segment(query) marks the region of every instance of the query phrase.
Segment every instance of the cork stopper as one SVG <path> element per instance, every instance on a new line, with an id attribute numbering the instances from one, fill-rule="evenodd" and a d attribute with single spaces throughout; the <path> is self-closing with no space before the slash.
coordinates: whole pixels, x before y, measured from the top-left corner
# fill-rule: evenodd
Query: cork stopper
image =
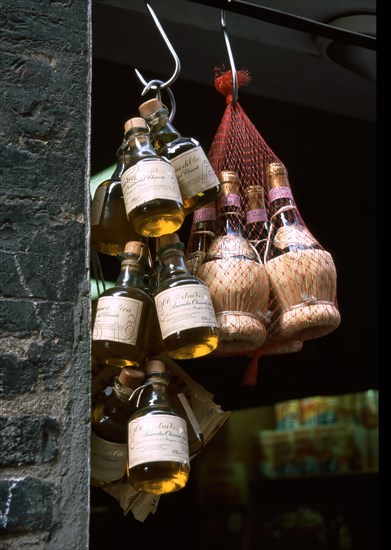
<path id="1" fill-rule="evenodd" d="M 125 133 L 126 133 L 131 130 L 136 129 L 148 129 L 148 126 L 146 122 L 143 118 L 139 117 L 133 117 L 125 122 L 124 127 Z"/>
<path id="2" fill-rule="evenodd" d="M 270 188 L 279 187 L 285 187 L 289 186 L 288 173 L 285 167 L 282 163 L 277 162 L 273 162 L 268 165 L 267 172 L 268 180 Z"/>
<path id="3" fill-rule="evenodd" d="M 161 235 L 161 236 L 157 238 L 157 242 L 156 244 L 158 249 L 162 248 L 168 245 L 175 245 L 179 243 L 180 243 L 180 241 L 179 237 L 176 233 L 172 233 L 170 234 Z"/>
<path id="4" fill-rule="evenodd" d="M 147 375 L 153 373 L 162 373 L 166 372 L 166 367 L 163 361 L 157 360 L 149 360 L 146 365 L 146 371 Z"/>
<path id="5" fill-rule="evenodd" d="M 134 389 L 142 385 L 146 379 L 146 375 L 145 370 L 126 367 L 124 367 L 119 374 L 118 378 L 121 384 L 126 387 Z"/>
<path id="6" fill-rule="evenodd" d="M 142 103 L 139 107 L 139 112 L 141 117 L 146 118 L 150 115 L 164 108 L 164 106 L 159 99 L 155 98 L 154 98 Z"/>
<path id="7" fill-rule="evenodd" d="M 220 172 L 219 178 L 221 185 L 221 194 L 224 195 L 235 194 L 239 194 L 239 179 L 237 173 L 233 171 L 226 170 Z"/>
<path id="8" fill-rule="evenodd" d="M 264 191 L 261 185 L 255 185 L 253 186 L 248 186 L 245 191 L 248 204 L 248 210 L 254 210 L 261 209 L 265 208 L 264 199 Z"/>
<path id="9" fill-rule="evenodd" d="M 149 254 L 150 254 L 149 248 L 147 244 L 139 241 L 130 241 L 125 244 L 124 252 L 127 254 L 131 253 L 132 254 L 139 257 L 149 258 Z"/>

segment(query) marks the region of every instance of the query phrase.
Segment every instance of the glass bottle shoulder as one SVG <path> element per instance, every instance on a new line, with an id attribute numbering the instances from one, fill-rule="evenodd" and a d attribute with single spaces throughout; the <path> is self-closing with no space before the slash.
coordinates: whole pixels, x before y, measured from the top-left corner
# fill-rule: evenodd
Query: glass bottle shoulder
<path id="1" fill-rule="evenodd" d="M 133 286 L 129 282 L 126 287 L 118 286 L 113 287 L 107 290 L 100 295 L 100 297 L 118 297 L 116 298 L 125 297 L 123 298 L 129 297 L 146 301 L 151 302 L 153 301 L 150 295 L 146 290 L 142 289 L 137 286 Z"/>
<path id="2" fill-rule="evenodd" d="M 189 273 L 181 273 L 177 274 L 171 275 L 168 279 L 161 281 L 154 293 L 155 296 L 161 292 L 169 289 L 181 286 L 196 285 L 205 286 L 205 283 L 200 279 L 194 276 Z"/>
<path id="3" fill-rule="evenodd" d="M 181 136 L 169 142 L 165 141 L 161 141 L 160 143 L 158 139 L 155 146 L 158 151 L 159 155 L 167 158 L 170 160 L 189 150 L 196 148 L 198 146 L 198 142 L 192 138 L 185 137 Z"/>

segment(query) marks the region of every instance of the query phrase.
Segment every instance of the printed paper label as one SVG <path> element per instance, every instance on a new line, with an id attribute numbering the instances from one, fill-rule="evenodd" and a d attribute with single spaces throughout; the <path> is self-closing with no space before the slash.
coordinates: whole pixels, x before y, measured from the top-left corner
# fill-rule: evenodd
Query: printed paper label
<path id="1" fill-rule="evenodd" d="M 122 444 L 109 442 L 99 437 L 93 432 L 91 432 L 91 477 L 101 481 L 114 481 L 122 478 L 126 472 L 127 456 L 127 444 Z"/>
<path id="2" fill-rule="evenodd" d="M 240 210 L 241 206 L 241 203 L 240 196 L 236 194 L 229 194 L 227 195 L 221 195 L 218 200 L 218 208 L 219 210 L 227 206 L 235 206 L 239 208 Z"/>
<path id="3" fill-rule="evenodd" d="M 136 344 L 142 311 L 143 305 L 141 301 L 126 297 L 100 297 L 98 302 L 93 332 L 93 340 L 108 340 L 132 345 Z"/>
<path id="4" fill-rule="evenodd" d="M 182 197 L 184 199 L 194 196 L 211 188 L 219 185 L 219 181 L 205 153 L 202 148 L 198 146 L 179 155 L 171 160 L 172 165 L 174 166 Z"/>
<path id="5" fill-rule="evenodd" d="M 180 331 L 198 327 L 217 327 L 217 321 L 210 294 L 207 286 L 194 284 L 196 285 L 185 285 L 169 289 L 159 293 L 155 298 L 155 302 L 163 340 L 170 335 Z"/>
<path id="6" fill-rule="evenodd" d="M 268 217 L 267 213 L 265 209 L 256 209 L 252 210 L 249 210 L 246 215 L 246 219 L 247 223 L 265 222 L 268 221 Z"/>
<path id="7" fill-rule="evenodd" d="M 157 199 L 165 199 L 177 201 L 182 204 L 181 193 L 175 173 L 174 167 L 169 163 L 156 160 L 142 161 L 131 167 L 125 171 L 121 178 L 121 182 L 127 215 L 137 207 L 147 202 Z"/>
<path id="8" fill-rule="evenodd" d="M 204 221 L 210 221 L 208 220 L 215 221 L 216 219 L 216 209 L 214 208 L 200 208 L 194 211 L 193 220 L 193 224 Z"/>
<path id="9" fill-rule="evenodd" d="M 271 188 L 268 193 L 270 203 L 271 202 L 275 200 L 283 198 L 287 198 L 293 200 L 293 197 L 292 192 L 290 187 L 289 187 L 283 186 L 285 187 L 279 187 Z"/>
<path id="10" fill-rule="evenodd" d="M 130 468 L 142 463 L 161 461 L 172 461 L 189 463 L 189 453 L 187 429 L 186 421 L 182 418 L 171 415 L 159 414 L 149 414 L 147 415 L 130 421 L 128 425 L 128 463 Z"/>

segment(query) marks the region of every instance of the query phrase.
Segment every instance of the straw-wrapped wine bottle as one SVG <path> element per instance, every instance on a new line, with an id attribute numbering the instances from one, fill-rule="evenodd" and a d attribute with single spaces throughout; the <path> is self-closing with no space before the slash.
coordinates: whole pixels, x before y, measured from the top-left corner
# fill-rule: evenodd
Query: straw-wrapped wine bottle
<path id="1" fill-rule="evenodd" d="M 337 278 L 335 266 L 330 253 L 324 250 L 305 225 L 298 212 L 292 193 L 285 166 L 279 162 L 273 162 L 268 167 L 267 176 L 269 201 L 270 237 L 265 255 L 267 261 L 265 265 L 270 279 L 272 292 L 276 297 L 280 311 L 276 331 L 284 338 L 299 341 L 304 341 L 325 335 L 337 328 L 340 322 L 340 315 L 336 305 L 336 284 Z"/>
<path id="2" fill-rule="evenodd" d="M 213 240 L 202 263 L 196 273 L 209 287 L 219 326 L 219 345 L 214 354 L 242 353 L 260 347 L 266 339 L 266 330 L 263 316 L 269 303 L 269 284 L 267 274 L 256 250 L 244 236 L 243 214 L 239 190 L 239 180 L 236 172 L 227 170 L 220 172 L 221 194 L 217 202 L 217 225 L 216 236 Z"/>

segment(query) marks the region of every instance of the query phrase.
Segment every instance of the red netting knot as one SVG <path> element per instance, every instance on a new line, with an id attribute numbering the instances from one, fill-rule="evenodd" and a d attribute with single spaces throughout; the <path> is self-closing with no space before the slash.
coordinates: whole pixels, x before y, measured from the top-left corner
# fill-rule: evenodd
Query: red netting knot
<path id="1" fill-rule="evenodd" d="M 226 97 L 226 103 L 228 104 L 232 103 L 233 95 L 233 87 L 232 70 L 226 70 L 224 64 L 221 68 L 216 67 L 214 68 L 215 78 L 215 87 L 217 91 Z M 237 71 L 238 89 L 242 86 L 248 85 L 251 80 L 251 76 L 248 70 L 241 70 Z"/>

